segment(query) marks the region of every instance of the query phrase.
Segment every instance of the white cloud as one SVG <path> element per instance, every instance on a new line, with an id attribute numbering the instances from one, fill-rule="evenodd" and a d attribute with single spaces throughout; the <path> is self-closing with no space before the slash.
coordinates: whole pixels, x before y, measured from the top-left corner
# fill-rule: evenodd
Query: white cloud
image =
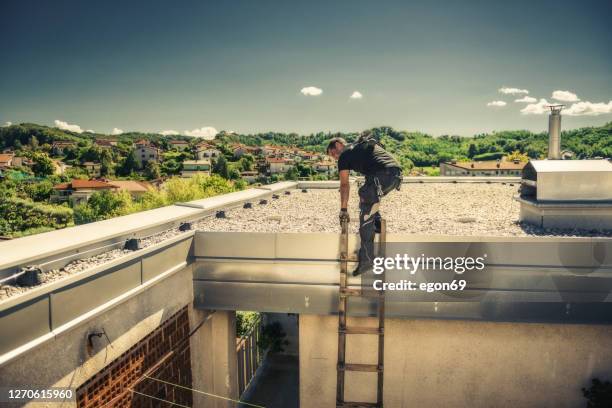
<path id="1" fill-rule="evenodd" d="M 160 131 L 160 134 L 165 136 L 178 135 L 179 135 L 179 132 L 175 130 L 162 130 L 164 131 Z"/>
<path id="2" fill-rule="evenodd" d="M 113 128 L 111 132 L 112 135 L 119 135 L 125 132 L 122 129 L 118 128 Z"/>
<path id="3" fill-rule="evenodd" d="M 363 97 L 363 96 L 359 91 L 355 91 L 351 94 L 350 98 L 353 99 L 362 99 Z"/>
<path id="4" fill-rule="evenodd" d="M 499 101 L 494 101 L 487 103 L 487 106 L 494 107 L 501 107 L 506 106 L 506 102 L 497 100 Z"/>
<path id="5" fill-rule="evenodd" d="M 213 139 L 218 132 L 214 127 L 202 127 L 198 129 L 194 129 L 190 131 L 186 130 L 184 132 L 185 135 L 195 137 L 201 137 L 205 139 Z"/>
<path id="6" fill-rule="evenodd" d="M 12 124 L 12 122 L 8 121 L 6 122 L 5 123 L 5 127 L 10 127 Z"/>
<path id="7" fill-rule="evenodd" d="M 523 108 L 520 112 L 527 115 L 530 114 L 534 114 L 539 115 L 547 113 L 550 109 L 548 107 L 550 104 L 547 100 L 542 98 L 537 103 L 529 104 Z"/>
<path id="8" fill-rule="evenodd" d="M 529 94 L 529 91 L 525 89 L 512 88 L 508 87 L 503 87 L 498 89 L 499 92 L 503 94 L 519 95 L 520 94 Z"/>
<path id="9" fill-rule="evenodd" d="M 322 94 L 323 92 L 323 90 L 319 88 L 312 86 L 308 86 L 310 87 L 306 87 L 302 88 L 300 92 L 304 95 L 307 96 L 317 96 Z"/>
<path id="10" fill-rule="evenodd" d="M 559 101 L 568 102 L 576 102 L 581 100 L 577 97 L 577 95 L 569 91 L 568 91 L 557 90 L 552 93 L 552 98 Z"/>
<path id="11" fill-rule="evenodd" d="M 69 124 L 66 122 L 58 120 L 54 121 L 56 127 L 60 129 L 69 131 L 77 133 L 83 133 L 83 131 L 80 126 L 73 124 Z"/>
<path id="12" fill-rule="evenodd" d="M 612 100 L 607 103 L 603 102 L 599 103 L 593 103 L 586 101 L 572 104 L 570 107 L 562 111 L 564 115 L 575 116 L 596 116 L 604 114 L 608 114 L 612 113 Z"/>
<path id="13" fill-rule="evenodd" d="M 533 103 L 537 102 L 537 99 L 533 97 L 528 96 L 524 96 L 524 97 L 519 99 L 515 99 L 515 101 L 513 102 L 522 103 L 520 102 L 527 103 Z"/>

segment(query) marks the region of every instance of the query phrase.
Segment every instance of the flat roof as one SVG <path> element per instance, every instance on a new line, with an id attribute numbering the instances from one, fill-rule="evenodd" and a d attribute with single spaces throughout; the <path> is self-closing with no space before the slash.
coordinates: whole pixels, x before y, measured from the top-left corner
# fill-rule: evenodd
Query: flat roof
<path id="1" fill-rule="evenodd" d="M 482 236 L 518 237 L 523 236 L 612 236 L 612 231 L 562 230 L 546 229 L 519 223 L 520 203 L 512 199 L 518 193 L 519 183 L 416 183 L 403 184 L 400 191 L 393 191 L 382 200 L 381 213 L 387 220 L 388 232 L 421 235 Z M 226 218 L 209 217 L 196 223 L 196 230 L 238 232 L 340 232 L 338 219 L 339 203 L 339 193 L 337 189 L 308 189 L 305 194 L 299 189 L 294 189 L 289 196 L 280 192 L 279 199 L 269 199 L 266 205 L 259 204 L 259 199 L 252 202 L 252 208 L 246 209 L 241 207 L 225 210 Z M 353 183 L 349 202 L 350 228 L 353 233 L 357 233 L 359 216 L 357 190 Z"/>

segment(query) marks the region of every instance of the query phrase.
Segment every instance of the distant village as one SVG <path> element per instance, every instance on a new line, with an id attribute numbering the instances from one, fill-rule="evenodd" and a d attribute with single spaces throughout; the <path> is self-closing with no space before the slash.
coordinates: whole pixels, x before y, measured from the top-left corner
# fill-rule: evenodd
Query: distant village
<path id="1" fill-rule="evenodd" d="M 171 140 L 167 143 L 168 149 L 161 149 L 160 144 L 144 139 L 133 141 L 132 154 L 138 171 L 142 171 L 152 164 L 158 165 L 163 162 L 163 152 L 172 151 L 184 153 L 187 159 L 182 161 L 179 175 L 183 178 L 190 178 L 197 174 L 207 176 L 212 173 L 216 161 L 228 155 L 228 149 L 232 156 L 231 160 L 237 161 L 246 156 L 252 157 L 252 164 L 249 169 L 239 171 L 239 177 L 248 184 L 261 183 L 285 178 L 308 179 L 317 174 L 321 179 L 330 179 L 337 175 L 336 163 L 324 154 L 304 150 L 296 147 L 271 145 L 257 146 L 250 146 L 238 143 L 221 146 L 217 140 L 205 140 L 194 145 L 185 140 Z M 102 163 L 93 161 L 84 161 L 78 165 L 88 175 L 90 179 L 77 178 L 53 186 L 53 193 L 49 201 L 53 203 L 69 202 L 72 206 L 85 203 L 95 191 L 128 191 L 135 199 L 152 188 L 158 188 L 166 179 L 161 176 L 151 180 L 112 180 L 102 175 Z M 492 161 L 459 162 L 453 161 L 440 163 L 438 175 L 445 176 L 519 176 L 525 164 L 524 160 L 502 160 Z M 55 141 L 51 147 L 51 158 L 55 169 L 53 174 L 62 175 L 75 165 L 66 164 L 62 159 L 66 151 L 77 147 L 76 141 Z M 32 161 L 24 156 L 18 156 L 10 149 L 5 149 L 0 156 L 0 178 L 4 169 L 32 166 Z M 107 137 L 94 139 L 93 144 L 101 149 L 115 149 L 119 143 L 117 139 Z M 310 177 L 301 177 L 298 173 L 285 177 L 297 166 L 310 168 Z M 411 175 L 421 175 L 416 168 L 412 170 Z"/>
<path id="2" fill-rule="evenodd" d="M 252 163 L 247 170 L 238 171 L 239 178 L 249 184 L 260 183 L 282 179 L 297 166 L 310 168 L 310 177 L 290 176 L 299 179 L 307 179 L 317 175 L 324 179 L 333 177 L 336 172 L 335 163 L 328 157 L 319 153 L 307 151 L 296 147 L 271 145 L 261 146 L 248 146 L 240 143 L 226 144 L 222 148 L 216 140 L 202 141 L 194 145 L 185 140 L 170 140 L 167 144 L 169 149 L 162 149 L 161 144 L 144 139 L 133 141 L 132 152 L 137 172 L 144 172 L 148 165 L 162 165 L 164 153 L 170 151 L 183 153 L 187 159 L 182 160 L 179 175 L 183 178 L 190 178 L 196 175 L 210 176 L 214 169 L 215 164 L 222 156 L 227 158 L 228 148 L 231 155 L 230 161 L 237 161 L 246 156 L 252 157 Z M 168 177 L 160 176 L 151 180 L 111 180 L 108 176 L 103 176 L 102 163 L 94 161 L 83 161 L 78 164 L 68 164 L 62 159 L 68 150 L 77 148 L 77 141 L 53 141 L 50 153 L 55 175 L 63 175 L 76 166 L 88 175 L 89 179 L 77 178 L 53 186 L 54 191 L 49 201 L 53 203 L 69 202 L 72 206 L 85 203 L 94 192 L 107 190 L 114 191 L 127 191 L 136 199 L 151 188 L 158 188 Z M 32 167 L 33 163 L 28 157 L 18 155 L 9 147 L 0 154 L 0 180 L 3 170 Z M 117 148 L 119 141 L 114 138 L 95 138 L 93 145 L 99 148 L 112 150 Z"/>

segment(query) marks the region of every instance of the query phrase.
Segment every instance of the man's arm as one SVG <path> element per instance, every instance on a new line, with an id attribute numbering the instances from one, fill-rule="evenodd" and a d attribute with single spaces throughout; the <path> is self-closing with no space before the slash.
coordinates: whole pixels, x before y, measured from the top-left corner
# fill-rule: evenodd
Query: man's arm
<path id="1" fill-rule="evenodd" d="M 350 189 L 349 178 L 349 170 L 339 170 L 340 188 L 340 197 L 341 209 L 347 209 Z"/>

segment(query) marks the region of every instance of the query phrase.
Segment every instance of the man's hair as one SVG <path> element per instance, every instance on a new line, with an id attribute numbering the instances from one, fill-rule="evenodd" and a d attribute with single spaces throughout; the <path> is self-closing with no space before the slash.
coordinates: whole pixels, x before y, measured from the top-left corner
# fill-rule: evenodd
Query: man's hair
<path id="1" fill-rule="evenodd" d="M 341 137 L 333 137 L 329 142 L 327 146 L 326 153 L 329 153 L 330 150 L 334 148 L 335 148 L 336 143 L 338 142 L 344 145 L 346 145 L 347 144 L 345 139 Z"/>

